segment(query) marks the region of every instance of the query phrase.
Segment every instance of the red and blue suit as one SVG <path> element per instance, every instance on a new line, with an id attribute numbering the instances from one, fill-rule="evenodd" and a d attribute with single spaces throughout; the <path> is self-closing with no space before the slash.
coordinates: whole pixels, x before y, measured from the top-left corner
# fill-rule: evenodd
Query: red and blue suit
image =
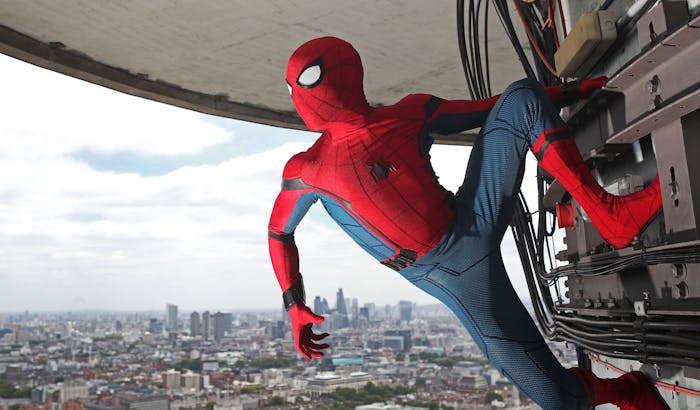
<path id="1" fill-rule="evenodd" d="M 543 87 L 533 80 L 521 80 L 508 87 L 502 95 L 480 101 L 446 100 L 427 94 L 411 94 L 392 106 L 371 107 L 363 92 L 363 71 L 359 55 L 348 42 L 326 36 L 303 44 L 290 58 L 285 76 L 295 107 L 309 129 L 324 132 L 310 149 L 291 158 L 284 168 L 282 188 L 274 204 L 269 226 L 269 247 L 272 264 L 282 290 L 292 294 L 288 308 L 298 351 L 308 358 L 320 357 L 327 344 L 318 342 L 327 335 L 314 333 L 311 326 L 324 320 L 309 309 L 298 296 L 302 287 L 298 251 L 294 241 L 294 230 L 312 204 L 320 201 L 328 213 L 350 237 L 372 256 L 447 305 L 456 314 L 493 365 L 544 408 L 585 408 L 595 401 L 585 375 L 565 370 L 551 353 L 507 278 L 499 246 L 512 215 L 516 196 L 522 180 L 525 154 L 531 149 L 559 177 L 590 184 L 589 173 L 556 107 L 586 96 L 604 84 L 605 79 L 588 80 L 568 87 Z M 454 194 L 440 185 L 430 163 L 431 133 L 447 134 L 481 127 L 480 135 L 472 149 L 463 186 Z M 609 198 L 596 184 L 585 192 L 571 192 L 576 199 L 588 195 L 593 208 L 602 200 L 608 202 L 600 217 L 611 219 L 630 204 Z M 652 214 L 660 207 L 649 203 L 655 192 L 646 189 L 633 204 Z M 634 235 L 611 226 L 609 236 L 625 246 Z"/>

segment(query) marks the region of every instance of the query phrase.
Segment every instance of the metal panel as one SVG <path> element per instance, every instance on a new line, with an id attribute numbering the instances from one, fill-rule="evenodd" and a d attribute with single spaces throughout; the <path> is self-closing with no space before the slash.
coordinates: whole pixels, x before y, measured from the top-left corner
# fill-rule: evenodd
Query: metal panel
<path id="1" fill-rule="evenodd" d="M 659 40 L 675 30 L 688 21 L 688 3 L 684 0 L 663 0 L 654 6 L 644 15 L 639 20 L 637 24 L 638 36 L 639 42 L 642 49 L 648 48 Z"/>
<path id="2" fill-rule="evenodd" d="M 654 136 L 659 174 L 664 190 L 663 195 L 664 215 L 668 240 L 672 242 L 692 240 L 700 238 L 700 230 L 698 226 L 700 219 L 700 165 L 697 160 L 700 156 L 700 109 L 688 115 L 654 131 Z"/>
<path id="3" fill-rule="evenodd" d="M 607 84 L 608 89 L 625 93 L 624 126 L 617 125 L 620 121 L 611 120 L 612 136 L 607 140 L 607 144 L 630 143 L 646 134 L 653 129 L 659 127 L 682 115 L 700 108 L 700 100 L 696 92 L 700 87 L 700 15 L 685 26 L 671 34 L 616 74 Z"/>
<path id="4" fill-rule="evenodd" d="M 621 310 L 631 310 L 630 302 L 648 301 L 645 313 L 687 316 L 696 316 L 700 314 L 700 264 L 658 264 L 599 276 L 589 276 L 573 275 L 568 278 L 569 295 L 571 301 L 567 308 L 585 309 L 587 315 L 606 316 L 612 313 L 619 315 Z"/>

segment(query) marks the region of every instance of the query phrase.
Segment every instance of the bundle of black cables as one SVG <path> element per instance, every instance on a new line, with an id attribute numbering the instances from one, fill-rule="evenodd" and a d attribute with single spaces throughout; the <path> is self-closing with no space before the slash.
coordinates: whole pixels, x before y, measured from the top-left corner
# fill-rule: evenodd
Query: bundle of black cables
<path id="1" fill-rule="evenodd" d="M 472 99 L 482 99 L 492 96 L 490 69 L 490 63 L 488 43 L 489 17 L 489 0 L 469 0 L 468 7 L 465 0 L 457 0 L 457 17 L 458 43 L 462 65 L 469 92 Z M 491 0 L 503 26 L 506 34 L 511 42 L 526 75 L 530 78 L 536 78 L 535 74 L 520 43 L 508 11 L 506 0 Z M 482 43 L 480 26 L 483 30 L 483 41 Z"/>

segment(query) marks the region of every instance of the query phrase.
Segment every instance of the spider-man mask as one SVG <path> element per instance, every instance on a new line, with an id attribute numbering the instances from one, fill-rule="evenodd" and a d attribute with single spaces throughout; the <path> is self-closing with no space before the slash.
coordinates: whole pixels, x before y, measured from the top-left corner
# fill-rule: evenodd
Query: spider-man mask
<path id="1" fill-rule="evenodd" d="M 369 109 L 363 90 L 363 69 L 359 55 L 352 45 L 345 41 L 332 37 L 323 37 L 306 42 L 293 53 L 289 60 L 286 72 L 286 79 L 295 108 L 310 130 L 319 131 L 326 129 L 333 123 L 359 124 Z"/>

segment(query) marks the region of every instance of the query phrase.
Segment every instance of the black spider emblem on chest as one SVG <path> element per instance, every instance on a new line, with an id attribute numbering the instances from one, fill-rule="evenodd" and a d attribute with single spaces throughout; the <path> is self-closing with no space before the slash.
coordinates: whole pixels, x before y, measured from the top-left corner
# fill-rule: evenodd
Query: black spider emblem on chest
<path id="1" fill-rule="evenodd" d="M 387 161 L 383 160 L 379 160 L 372 163 L 366 163 L 367 167 L 370 171 L 370 174 L 374 182 L 376 183 L 380 180 L 387 178 L 391 172 L 396 171 L 397 168 L 391 163 Z"/>

